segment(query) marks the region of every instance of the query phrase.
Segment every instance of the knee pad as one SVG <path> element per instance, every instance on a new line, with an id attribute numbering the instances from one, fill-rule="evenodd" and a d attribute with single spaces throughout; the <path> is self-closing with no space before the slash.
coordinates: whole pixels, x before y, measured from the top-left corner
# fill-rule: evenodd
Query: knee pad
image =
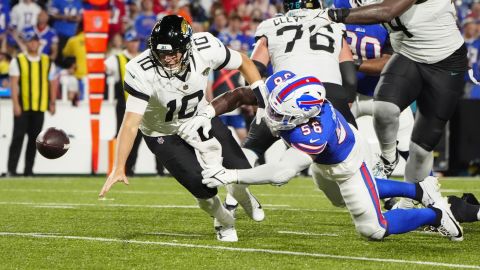
<path id="1" fill-rule="evenodd" d="M 362 236 L 367 238 L 371 240 L 381 240 L 385 237 L 386 233 L 386 229 L 377 224 L 369 223 L 366 223 L 362 224 L 356 224 L 356 229 Z"/>

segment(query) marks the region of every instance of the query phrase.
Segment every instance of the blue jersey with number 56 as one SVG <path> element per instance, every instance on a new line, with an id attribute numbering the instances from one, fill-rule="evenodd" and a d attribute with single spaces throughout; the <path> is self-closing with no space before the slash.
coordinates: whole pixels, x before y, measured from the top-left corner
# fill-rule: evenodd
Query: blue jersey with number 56
<path id="1" fill-rule="evenodd" d="M 390 54 L 393 52 L 390 45 L 388 37 L 388 32 L 381 24 L 369 25 L 355 25 L 346 25 L 347 41 L 355 57 L 361 57 L 363 60 L 368 59 L 380 58 L 382 54 L 386 53 Z M 357 72 L 357 86 L 358 84 L 357 92 L 369 96 L 373 96 L 375 88 L 379 80 L 379 76 L 371 76 L 361 72 Z M 335 0 L 334 4 L 336 8 L 350 8 L 352 7 L 349 0 Z"/>
<path id="2" fill-rule="evenodd" d="M 289 145 L 307 154 L 316 156 L 315 163 L 330 165 L 340 163 L 346 159 L 352 150 L 355 143 L 355 137 L 348 123 L 340 113 L 327 101 L 322 106 L 320 114 L 314 118 L 310 119 L 308 123 L 300 125 L 290 130 L 285 130 L 280 132 L 280 137 Z"/>

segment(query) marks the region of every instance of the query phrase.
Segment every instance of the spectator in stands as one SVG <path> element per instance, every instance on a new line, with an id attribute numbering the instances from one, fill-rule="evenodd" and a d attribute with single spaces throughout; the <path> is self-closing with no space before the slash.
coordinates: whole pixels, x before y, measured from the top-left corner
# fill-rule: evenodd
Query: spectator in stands
<path id="1" fill-rule="evenodd" d="M 35 140 L 42 129 L 44 118 L 44 112 L 48 110 L 51 114 L 55 114 L 55 109 L 56 89 L 50 84 L 55 72 L 55 68 L 47 55 L 39 53 L 40 40 L 35 31 L 24 31 L 21 36 L 26 44 L 26 51 L 17 55 L 17 57 L 11 61 L 9 71 L 14 112 L 14 119 L 12 140 L 9 151 L 8 164 L 8 171 L 9 175 L 17 175 L 16 171 L 25 134 L 29 135 L 26 150 L 25 161 L 24 176 L 33 176 L 33 168 L 36 152 Z"/>
<path id="2" fill-rule="evenodd" d="M 59 48 L 62 50 L 69 38 L 73 37 L 77 33 L 77 28 L 82 17 L 82 0 L 71 0 L 67 1 L 63 0 L 52 0 L 50 4 L 49 10 L 51 15 L 54 20 L 53 27 L 56 31 L 58 35 L 59 39 Z"/>
<path id="3" fill-rule="evenodd" d="M 138 35 L 134 30 L 126 31 L 124 38 L 126 49 L 119 53 L 112 55 L 105 60 L 106 74 L 114 78 L 115 84 L 114 88 L 115 90 L 115 97 L 117 101 L 116 105 L 117 135 L 121 125 L 125 111 L 126 105 L 126 100 L 128 93 L 124 89 L 123 84 L 126 65 L 128 61 L 139 54 L 139 46 L 140 44 Z M 128 157 L 125 169 L 127 177 L 133 175 L 138 152 L 142 137 L 141 133 L 138 133 L 129 156 Z"/>
<path id="4" fill-rule="evenodd" d="M 85 46 L 85 35 L 83 31 L 83 25 L 84 24 L 80 23 L 77 29 L 77 34 L 69 39 L 63 49 L 62 53 L 63 57 L 74 57 L 76 60 L 76 68 L 75 75 L 79 82 L 80 95 L 80 99 L 83 99 L 84 88 L 83 85 L 83 79 L 86 77 L 87 73 L 86 49 Z"/>
<path id="5" fill-rule="evenodd" d="M 124 0 L 110 0 L 110 9 L 109 32 L 109 38 L 111 38 L 117 34 L 123 34 L 125 28 L 124 27 L 124 22 L 128 19 L 127 16 L 127 12 L 126 1 Z"/>
<path id="6" fill-rule="evenodd" d="M 50 56 L 50 59 L 55 60 L 57 56 L 58 50 L 58 37 L 55 30 L 49 27 L 48 23 L 49 19 L 49 16 L 46 10 L 42 10 L 38 15 L 37 24 L 34 26 L 28 27 L 23 31 L 29 31 L 31 30 L 36 32 L 40 39 L 40 45 L 39 49 L 42 53 Z M 21 44 L 21 40 L 22 39 L 18 40 L 19 45 Z"/>
<path id="7" fill-rule="evenodd" d="M 478 23 L 473 16 L 469 16 L 463 20 L 462 25 L 462 31 L 466 46 L 467 46 L 468 54 L 469 66 L 473 67 L 478 68 L 478 64 L 480 63 L 480 43 L 479 34 Z M 465 91 L 464 97 L 469 98 L 472 91 L 477 92 L 480 87 L 475 85 L 471 83 L 467 76 L 466 78 Z"/>
<path id="8" fill-rule="evenodd" d="M 60 84 L 62 88 L 62 94 L 67 94 L 67 98 L 72 102 L 72 106 L 78 107 L 79 95 L 80 95 L 79 88 L 79 82 L 75 76 L 76 68 L 76 59 L 73 57 L 66 57 L 63 61 L 63 68 L 60 74 Z"/>
<path id="9" fill-rule="evenodd" d="M 215 9 L 214 12 L 211 26 L 210 27 L 208 32 L 212 34 L 217 37 L 220 32 L 224 30 L 227 26 L 228 23 L 226 15 L 225 10 L 218 8 L 220 9 Z"/>
<path id="10" fill-rule="evenodd" d="M 123 51 L 124 41 L 122 35 L 119 33 L 115 33 L 110 39 L 109 43 L 109 47 L 106 58 L 110 57 L 111 55 L 115 55 L 122 52 Z"/>
<path id="11" fill-rule="evenodd" d="M 146 50 L 147 40 L 150 35 L 151 31 L 157 20 L 157 15 L 153 11 L 153 0 L 143 0 L 141 6 L 141 11 L 135 19 L 135 23 L 134 24 L 135 30 L 138 34 L 140 41 L 140 51 Z"/>
<path id="12" fill-rule="evenodd" d="M 23 0 L 13 7 L 10 14 L 11 20 L 11 25 L 17 32 L 21 32 L 24 29 L 36 25 L 38 16 L 41 11 L 41 7 L 36 3 L 32 0 Z"/>
<path id="13" fill-rule="evenodd" d="M 228 27 L 222 30 L 218 35 L 218 37 L 224 44 L 233 49 L 248 54 L 253 48 L 255 41 L 253 36 L 247 36 L 241 31 L 242 21 L 240 17 L 236 12 L 231 12 L 228 21 Z"/>
<path id="14" fill-rule="evenodd" d="M 10 23 L 10 1 L 8 0 L 0 0 L 0 18 L 2 18 L 2 20 L 0 20 L 0 51 L 2 52 L 6 52 L 7 48 L 7 30 Z"/>

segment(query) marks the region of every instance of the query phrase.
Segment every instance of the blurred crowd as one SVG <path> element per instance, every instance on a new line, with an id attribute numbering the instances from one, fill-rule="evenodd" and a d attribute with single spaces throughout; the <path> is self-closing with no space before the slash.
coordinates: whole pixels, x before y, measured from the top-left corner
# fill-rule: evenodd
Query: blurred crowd
<path id="1" fill-rule="evenodd" d="M 84 98 L 83 87 L 86 74 L 86 53 L 85 53 L 82 17 L 83 10 L 92 8 L 87 0 L 0 0 L 0 96 L 8 97 L 8 74 L 10 60 L 25 48 L 24 37 L 33 32 L 40 41 L 40 50 L 54 61 L 57 67 L 58 82 L 63 89 L 67 88 L 69 92 L 68 96 L 75 104 Z M 260 22 L 282 11 L 282 0 L 115 0 L 111 0 L 101 8 L 110 10 L 109 50 L 106 57 L 120 52 L 124 49 L 126 33 L 133 31 L 140 42 L 140 52 L 147 47 L 147 40 L 151 29 L 157 20 L 168 14 L 181 14 L 192 24 L 194 31 L 209 31 L 233 49 L 250 54 L 255 41 L 254 36 L 256 28 Z M 470 65 L 478 68 L 480 44 L 480 0 L 457 0 L 455 3 L 458 10 L 458 22 L 469 48 Z M 465 92 L 465 98 L 480 98 L 480 87 L 468 83 Z M 214 74 L 212 78 L 212 86 L 220 86 L 214 82 L 226 74 Z M 237 80 L 233 83 L 237 87 Z"/>

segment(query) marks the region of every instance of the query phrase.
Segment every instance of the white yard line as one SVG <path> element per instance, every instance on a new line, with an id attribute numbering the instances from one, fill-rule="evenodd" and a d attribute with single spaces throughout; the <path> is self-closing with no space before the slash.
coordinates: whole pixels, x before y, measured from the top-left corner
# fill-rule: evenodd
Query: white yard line
<path id="1" fill-rule="evenodd" d="M 173 247 L 193 248 L 217 250 L 223 250 L 250 253 L 263 253 L 281 255 L 286 255 L 306 257 L 325 258 L 341 260 L 346 260 L 363 261 L 385 263 L 402 264 L 425 265 L 442 267 L 474 269 L 480 269 L 480 266 L 476 265 L 455 264 L 438 262 L 424 261 L 406 260 L 396 259 L 378 258 L 337 255 L 321 253 L 314 253 L 278 250 L 268 249 L 246 248 L 238 248 L 225 246 L 203 245 L 181 243 L 153 241 L 127 240 L 112 238 L 90 237 L 55 235 L 50 235 L 39 233 L 26 233 L 4 232 L 0 232 L 0 236 L 12 236 L 38 238 L 64 239 L 99 242 L 116 243 L 126 243 L 142 245 L 168 246 Z"/>
<path id="2" fill-rule="evenodd" d="M 37 206 L 33 206 L 31 207 L 40 208 L 46 208 L 63 209 L 73 209 L 77 208 L 75 206 L 61 205 L 35 205 Z"/>
<path id="3" fill-rule="evenodd" d="M 75 207 L 79 206 L 92 207 L 121 207 L 144 208 L 182 208 L 193 209 L 200 208 L 196 205 L 142 205 L 122 204 L 100 203 L 96 204 L 82 203 L 73 203 L 51 202 L 1 202 L 0 200 L 0 205 L 29 205 L 37 207 L 44 206 L 56 206 Z M 294 211 L 317 212 L 332 212 L 347 213 L 348 211 L 344 209 L 314 209 L 292 208 L 288 208 L 288 205 L 273 205 L 273 204 L 263 208 L 268 210 L 277 211 Z"/>
<path id="4" fill-rule="evenodd" d="M 153 232 L 151 233 L 145 233 L 148 235 L 156 235 L 169 236 L 173 236 L 190 237 L 201 237 L 205 235 L 193 234 L 185 234 L 177 233 L 159 232 Z"/>
<path id="5" fill-rule="evenodd" d="M 328 233 L 312 233 L 306 232 L 288 231 L 278 231 L 279 234 L 288 234 L 299 235 L 316 236 L 327 236 L 336 237 L 340 236 L 338 234 Z"/>

